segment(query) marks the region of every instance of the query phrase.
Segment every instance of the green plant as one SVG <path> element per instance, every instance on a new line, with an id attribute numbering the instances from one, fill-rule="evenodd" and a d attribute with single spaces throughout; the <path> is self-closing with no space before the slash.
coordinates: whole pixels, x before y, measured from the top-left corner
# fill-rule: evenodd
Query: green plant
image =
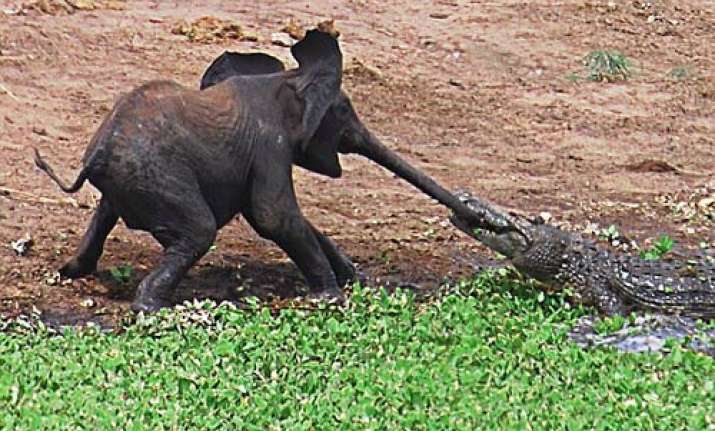
<path id="1" fill-rule="evenodd" d="M 584 57 L 583 63 L 587 70 L 589 80 L 596 81 L 613 82 L 619 80 L 627 80 L 631 75 L 631 68 L 630 61 L 621 53 L 617 51 L 597 50 L 591 52 Z"/>
<path id="2" fill-rule="evenodd" d="M 120 284 L 124 284 L 129 282 L 133 273 L 133 267 L 130 265 L 121 265 L 119 266 L 111 267 L 109 270 L 110 274 L 115 281 Z"/>
<path id="3" fill-rule="evenodd" d="M 671 69 L 669 73 L 667 74 L 672 78 L 678 80 L 682 80 L 687 78 L 690 77 L 691 73 L 689 69 L 685 67 L 678 67 Z"/>
<path id="4" fill-rule="evenodd" d="M 619 330 L 623 328 L 626 323 L 627 323 L 629 318 L 618 315 L 607 317 L 601 318 L 595 322 L 594 327 L 596 333 L 601 334 L 606 334 L 614 332 Z"/>
<path id="5" fill-rule="evenodd" d="M 622 236 L 615 225 L 610 225 L 608 228 L 600 229 L 598 233 L 599 239 L 604 240 L 611 242 L 619 239 Z"/>
<path id="6" fill-rule="evenodd" d="M 622 354 L 610 349 L 583 350 L 569 341 L 566 332 L 588 310 L 578 307 L 567 309 L 563 295 L 544 295 L 540 302 L 532 286 L 490 273 L 452 285 L 451 293 L 422 304 L 409 292 L 399 290 L 393 294 L 356 285 L 346 305 L 340 308 L 274 310 L 252 300 L 246 309 L 200 301 L 139 318 L 114 334 L 93 328 L 69 329 L 55 336 L 44 329 L 0 332 L 0 428 L 13 430 L 218 429 L 276 430 L 448 429 L 454 430 L 551 429 L 712 429 L 715 425 L 715 360 L 674 345 L 669 354 Z"/>
<path id="7" fill-rule="evenodd" d="M 391 254 L 389 250 L 381 250 L 381 251 L 377 253 L 376 257 L 383 265 L 388 266 L 389 266 L 392 259 L 391 258 Z"/>
<path id="8" fill-rule="evenodd" d="M 674 240 L 667 235 L 662 235 L 650 248 L 646 250 L 642 250 L 640 253 L 640 257 L 647 260 L 655 260 L 659 259 L 666 254 L 672 250 L 675 243 Z"/>

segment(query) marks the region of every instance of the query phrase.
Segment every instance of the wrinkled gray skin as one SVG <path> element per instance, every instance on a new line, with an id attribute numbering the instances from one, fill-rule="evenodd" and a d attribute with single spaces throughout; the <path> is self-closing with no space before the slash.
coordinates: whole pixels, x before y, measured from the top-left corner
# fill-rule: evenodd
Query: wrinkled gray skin
<path id="1" fill-rule="evenodd" d="M 489 223 L 485 214 L 473 211 L 424 174 L 417 171 L 380 143 L 359 121 L 347 97 L 341 92 L 342 58 L 337 41 L 323 32 L 311 31 L 290 50 L 300 66 L 287 72 L 278 60 L 262 54 L 220 56 L 205 74 L 201 91 L 188 89 L 170 81 L 152 81 L 123 96 L 104 120 L 85 152 L 82 169 L 72 186 L 63 183 L 36 150 L 35 163 L 67 192 L 77 192 L 86 179 L 102 192 L 101 199 L 75 256 L 59 270 L 63 276 L 75 278 L 94 272 L 106 238 L 121 216 L 128 227 L 150 232 L 165 249 L 159 265 L 141 281 L 132 308 L 136 311 L 151 312 L 170 304 L 170 293 L 190 267 L 209 250 L 218 230 L 240 212 L 260 235 L 273 241 L 287 253 L 304 275 L 314 297 L 342 301 L 341 287 L 355 277 L 354 266 L 335 244 L 304 218 L 296 201 L 292 178 L 292 164 L 335 178 L 342 174 L 337 152 L 359 153 L 383 165 L 473 223 L 501 231 L 504 227 Z"/>
<path id="2" fill-rule="evenodd" d="M 704 263 L 694 265 L 678 262 L 658 260 L 646 260 L 631 256 L 611 253 L 577 234 L 563 231 L 540 220 L 530 220 L 479 200 L 474 203 L 479 208 L 501 216 L 501 220 L 511 224 L 522 233 L 508 232 L 497 233 L 482 229 L 456 215 L 451 218 L 452 224 L 492 249 L 507 257 L 519 271 L 549 285 L 573 287 L 575 302 L 595 306 L 606 315 L 625 314 L 635 308 L 706 319 L 715 318 L 715 265 Z M 469 206 L 472 197 L 466 192 L 460 192 L 456 195 Z"/>

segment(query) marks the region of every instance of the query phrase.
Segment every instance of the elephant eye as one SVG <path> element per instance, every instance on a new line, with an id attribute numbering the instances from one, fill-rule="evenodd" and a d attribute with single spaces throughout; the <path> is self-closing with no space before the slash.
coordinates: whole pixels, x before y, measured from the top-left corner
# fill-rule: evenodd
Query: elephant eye
<path id="1" fill-rule="evenodd" d="M 348 111 L 345 105 L 346 104 L 337 104 L 335 108 L 335 112 L 338 116 L 342 117 L 346 115 Z"/>

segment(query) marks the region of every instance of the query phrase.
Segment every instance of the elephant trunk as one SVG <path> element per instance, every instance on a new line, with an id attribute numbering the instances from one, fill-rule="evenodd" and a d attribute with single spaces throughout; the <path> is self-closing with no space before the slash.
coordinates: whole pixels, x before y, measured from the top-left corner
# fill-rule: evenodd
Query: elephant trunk
<path id="1" fill-rule="evenodd" d="M 394 173 L 451 210 L 460 217 L 486 227 L 491 227 L 488 215 L 481 214 L 468 207 L 450 192 L 440 185 L 427 175 L 414 167 L 379 141 L 366 127 L 361 127 L 353 133 L 350 151 L 361 155 L 369 159 Z"/>

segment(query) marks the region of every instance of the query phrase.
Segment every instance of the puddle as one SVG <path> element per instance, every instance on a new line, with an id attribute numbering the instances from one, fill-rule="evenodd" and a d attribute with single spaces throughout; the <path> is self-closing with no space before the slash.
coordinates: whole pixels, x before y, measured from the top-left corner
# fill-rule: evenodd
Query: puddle
<path id="1" fill-rule="evenodd" d="M 699 328 L 696 320 L 691 318 L 665 315 L 645 315 L 636 317 L 634 321 L 628 321 L 620 330 L 605 334 L 598 334 L 595 328 L 600 318 L 596 316 L 583 316 L 569 333 L 569 339 L 583 348 L 591 348 L 609 346 L 623 352 L 635 353 L 668 351 L 669 347 L 668 339 L 687 340 L 685 344 L 689 349 L 715 357 L 715 328 L 707 329 Z"/>

